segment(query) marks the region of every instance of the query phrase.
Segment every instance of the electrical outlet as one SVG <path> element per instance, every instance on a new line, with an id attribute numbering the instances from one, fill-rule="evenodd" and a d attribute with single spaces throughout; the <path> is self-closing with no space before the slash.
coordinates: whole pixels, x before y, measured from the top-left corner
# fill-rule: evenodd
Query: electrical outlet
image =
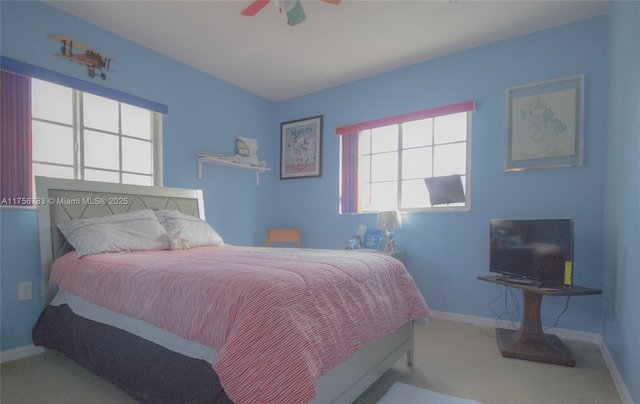
<path id="1" fill-rule="evenodd" d="M 18 285 L 18 299 L 19 301 L 30 300 L 32 299 L 32 282 L 20 282 Z"/>

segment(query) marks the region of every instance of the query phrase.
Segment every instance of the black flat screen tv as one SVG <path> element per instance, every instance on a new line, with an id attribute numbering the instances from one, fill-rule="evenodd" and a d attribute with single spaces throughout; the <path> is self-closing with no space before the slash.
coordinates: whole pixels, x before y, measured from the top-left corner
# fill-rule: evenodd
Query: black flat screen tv
<path id="1" fill-rule="evenodd" d="M 510 279 L 538 281 L 539 283 L 572 286 L 573 271 L 574 219 L 518 219 L 516 220 L 490 220 L 490 271 L 504 275 L 506 281 Z"/>

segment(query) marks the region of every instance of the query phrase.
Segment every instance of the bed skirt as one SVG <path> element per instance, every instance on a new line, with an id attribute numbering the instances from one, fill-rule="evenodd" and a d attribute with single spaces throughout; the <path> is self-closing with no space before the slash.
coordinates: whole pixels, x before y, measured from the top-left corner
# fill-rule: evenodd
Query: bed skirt
<path id="1" fill-rule="evenodd" d="M 109 381 L 143 403 L 203 403 L 232 404 L 223 389 L 215 372 L 210 364 L 203 360 L 190 358 L 174 352 L 154 343 L 115 327 L 90 320 L 75 314 L 66 304 L 56 306 L 48 306 L 44 309 L 33 328 L 33 340 L 35 345 L 59 351 L 93 373 Z"/>

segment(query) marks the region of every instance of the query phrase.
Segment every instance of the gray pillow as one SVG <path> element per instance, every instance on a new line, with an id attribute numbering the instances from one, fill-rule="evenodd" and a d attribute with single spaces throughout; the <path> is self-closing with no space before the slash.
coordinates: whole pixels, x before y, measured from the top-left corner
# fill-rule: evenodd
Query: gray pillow
<path id="1" fill-rule="evenodd" d="M 159 220 L 164 226 L 169 237 L 174 237 L 179 230 L 183 239 L 184 238 L 189 247 L 208 246 L 220 246 L 224 244 L 223 240 L 219 234 L 205 220 L 173 210 L 157 210 L 155 213 Z M 171 249 L 176 248 L 171 243 Z"/>
<path id="2" fill-rule="evenodd" d="M 77 252 L 78 257 L 90 254 L 139 251 L 137 250 L 164 250 L 170 248 L 170 240 L 164 228 L 152 210 L 148 209 L 121 214 L 90 218 L 72 220 L 58 224 L 58 228 Z"/>

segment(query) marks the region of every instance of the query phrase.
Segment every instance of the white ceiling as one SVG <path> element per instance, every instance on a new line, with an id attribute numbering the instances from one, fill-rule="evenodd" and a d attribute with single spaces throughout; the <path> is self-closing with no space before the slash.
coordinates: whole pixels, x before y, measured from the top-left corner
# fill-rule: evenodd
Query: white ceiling
<path id="1" fill-rule="evenodd" d="M 273 101 L 281 101 L 380 73 L 471 48 L 547 28 L 604 14 L 608 12 L 608 1 L 539 1 L 373 0 L 344 0 L 338 6 L 314 0 L 302 0 L 307 20 L 293 27 L 287 25 L 285 14 L 280 14 L 274 4 L 269 4 L 254 17 L 244 17 L 239 14 L 252 0 L 166 1 L 54 1 L 47 3 L 137 43 Z"/>

